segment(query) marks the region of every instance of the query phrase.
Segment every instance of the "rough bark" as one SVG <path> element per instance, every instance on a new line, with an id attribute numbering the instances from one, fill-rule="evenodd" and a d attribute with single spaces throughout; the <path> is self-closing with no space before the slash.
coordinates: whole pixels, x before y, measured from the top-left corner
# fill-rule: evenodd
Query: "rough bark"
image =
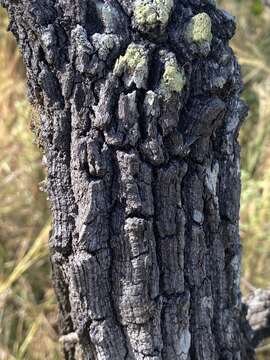
<path id="1" fill-rule="evenodd" d="M 253 351 L 249 346 L 249 335 L 241 307 L 240 278 L 239 203 L 240 186 L 238 130 L 247 108 L 240 98 L 242 84 L 238 64 L 228 43 L 235 30 L 234 18 L 215 7 L 215 1 L 185 0 L 71 0 L 2 0 L 10 16 L 10 29 L 18 40 L 26 66 L 30 100 L 40 113 L 39 140 L 43 148 L 48 175 L 47 186 L 53 218 L 50 246 L 54 286 L 60 309 L 60 330 L 69 346 L 65 346 L 65 359 L 81 358 L 92 360 L 236 360 L 253 358 Z M 74 348 L 78 339 L 81 355 Z"/>
<path id="2" fill-rule="evenodd" d="M 247 312 L 247 318 L 249 322 L 250 326 L 252 330 L 251 337 L 253 346 L 256 347 L 266 338 L 270 337 L 270 290 L 256 289 L 247 296 L 244 301 L 247 306 L 248 311 Z"/>

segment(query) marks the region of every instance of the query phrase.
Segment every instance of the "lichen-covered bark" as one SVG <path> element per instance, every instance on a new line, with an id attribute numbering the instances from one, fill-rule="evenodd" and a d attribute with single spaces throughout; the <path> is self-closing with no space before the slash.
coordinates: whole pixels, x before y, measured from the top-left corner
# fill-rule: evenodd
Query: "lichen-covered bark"
<path id="1" fill-rule="evenodd" d="M 252 331 L 251 335 L 253 347 L 257 347 L 265 338 L 270 338 L 270 290 L 256 289 L 250 293 L 244 300 L 244 302 L 247 307 L 247 318 L 251 327 Z"/>
<path id="2" fill-rule="evenodd" d="M 18 40 L 26 66 L 30 99 L 40 113 L 39 139 L 44 151 L 44 159 L 48 170 L 47 187 L 52 209 L 53 223 L 50 245 L 54 285 L 59 304 L 61 333 L 71 339 L 65 349 L 65 359 L 81 358 L 92 360 L 228 360 L 252 359 L 253 354 L 248 345 L 248 331 L 244 331 L 239 283 L 240 270 L 239 209 L 240 184 L 238 130 L 247 108 L 240 99 L 241 85 L 239 66 L 228 44 L 235 31 L 234 19 L 225 12 L 217 9 L 214 1 L 206 0 L 31 0 L 2 0 L 10 15 L 10 29 Z M 79 338 L 81 356 L 75 350 L 74 343 Z"/>

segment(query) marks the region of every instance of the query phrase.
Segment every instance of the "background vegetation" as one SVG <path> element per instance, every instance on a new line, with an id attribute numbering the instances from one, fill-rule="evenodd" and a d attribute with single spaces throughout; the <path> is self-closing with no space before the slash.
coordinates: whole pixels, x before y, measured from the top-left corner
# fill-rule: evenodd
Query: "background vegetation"
<path id="1" fill-rule="evenodd" d="M 25 78 L 24 69 L 14 41 L 11 35 L 6 33 L 7 19 L 4 11 L 0 9 L 0 360 L 18 359 L 35 360 L 47 359 L 52 360 L 61 359 L 59 346 L 57 340 L 57 313 L 55 301 L 50 282 L 50 270 L 47 253 L 47 240 L 50 224 L 48 209 L 45 195 L 39 191 L 39 184 L 44 177 L 41 165 L 41 155 L 33 141 L 33 135 L 30 129 L 35 116 L 27 102 L 25 95 Z M 221 5 L 237 17 L 238 31 L 232 45 L 239 58 L 243 71 L 245 90 L 243 95 L 250 107 L 250 115 L 243 126 L 240 136 L 242 147 L 242 182 L 241 233 L 243 248 L 243 269 L 242 278 L 243 292 L 246 293 L 256 287 L 269 287 L 270 279 L 270 94 L 270 7 L 266 7 L 260 0 L 219 0 Z M 267 343 L 258 350 L 258 359 L 270 359 Z"/>

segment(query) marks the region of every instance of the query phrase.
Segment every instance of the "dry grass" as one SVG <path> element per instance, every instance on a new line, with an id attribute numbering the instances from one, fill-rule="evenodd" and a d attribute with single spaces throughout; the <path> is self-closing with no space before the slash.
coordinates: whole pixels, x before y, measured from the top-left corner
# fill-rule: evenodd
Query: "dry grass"
<path id="1" fill-rule="evenodd" d="M 269 216 L 270 210 L 270 163 L 269 159 L 270 149 L 270 102 L 269 98 L 270 88 L 270 8 L 266 8 L 261 13 L 258 1 L 227 1 L 223 4 L 236 15 L 238 20 L 238 32 L 233 42 L 233 47 L 241 63 L 245 87 L 244 96 L 250 107 L 250 113 L 242 128 L 240 136 L 242 147 L 242 193 L 241 216 L 241 234 L 244 254 L 243 259 L 243 277 L 255 287 L 270 287 L 270 272 L 266 265 L 270 258 L 270 220 Z"/>
<path id="2" fill-rule="evenodd" d="M 26 100 L 25 91 L 24 72 L 20 57 L 12 37 L 6 33 L 6 17 L 1 9 L 0 18 L 0 141 L 0 289 L 0 360 L 17 359 L 60 359 L 55 329 L 56 319 L 56 309 L 54 297 L 50 284 L 47 251 L 47 241 L 49 229 L 49 217 L 45 195 L 39 191 L 39 183 L 44 177 L 41 167 L 41 156 L 33 142 L 33 137 L 30 130 L 31 109 Z"/>
<path id="3" fill-rule="evenodd" d="M 44 177 L 40 163 L 40 154 L 34 144 L 30 128 L 31 110 L 25 98 L 24 71 L 15 44 L 10 35 L 5 33 L 6 17 L 1 9 L 0 16 L 0 147 L 0 328 L 0 360 L 18 359 L 35 360 L 44 359 L 55 360 L 60 358 L 56 332 L 56 306 L 50 283 L 49 268 L 47 253 L 47 240 L 49 228 L 49 218 L 45 197 L 38 189 L 38 184 Z M 256 287 L 270 287 L 270 271 L 268 266 L 270 258 L 270 104 L 269 96 L 270 90 L 270 10 L 263 9 L 259 0 L 220 0 L 220 4 L 238 17 L 238 33 L 233 42 L 233 46 L 243 67 L 243 71 L 245 87 L 244 96 L 250 107 L 250 114 L 241 131 L 242 155 L 242 180 L 243 186 L 241 212 L 241 233 L 243 248 L 243 292 L 249 291 L 245 285 L 249 283 Z M 270 353 L 262 350 L 258 355 L 259 359 L 270 359 Z"/>

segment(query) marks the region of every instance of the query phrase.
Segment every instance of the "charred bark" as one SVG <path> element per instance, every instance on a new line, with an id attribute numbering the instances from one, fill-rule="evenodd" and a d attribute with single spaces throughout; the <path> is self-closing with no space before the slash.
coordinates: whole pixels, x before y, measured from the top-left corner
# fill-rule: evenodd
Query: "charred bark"
<path id="1" fill-rule="evenodd" d="M 247 326 L 242 311 L 239 279 L 240 273 L 239 206 L 240 184 L 238 130 L 247 110 L 240 97 L 242 87 L 239 66 L 228 43 L 235 30 L 234 18 L 215 7 L 215 1 L 197 0 L 72 0 L 2 0 L 10 15 L 10 27 L 20 46 L 26 67 L 30 100 L 40 113 L 39 138 L 48 172 L 47 183 L 53 218 L 50 246 L 54 286 L 60 309 L 60 326 L 66 359 L 82 358 L 92 360 L 181 360 L 252 359 L 253 351 L 249 346 L 249 332 L 242 329 Z M 80 345 L 81 356 L 74 350 L 77 340 Z"/>

